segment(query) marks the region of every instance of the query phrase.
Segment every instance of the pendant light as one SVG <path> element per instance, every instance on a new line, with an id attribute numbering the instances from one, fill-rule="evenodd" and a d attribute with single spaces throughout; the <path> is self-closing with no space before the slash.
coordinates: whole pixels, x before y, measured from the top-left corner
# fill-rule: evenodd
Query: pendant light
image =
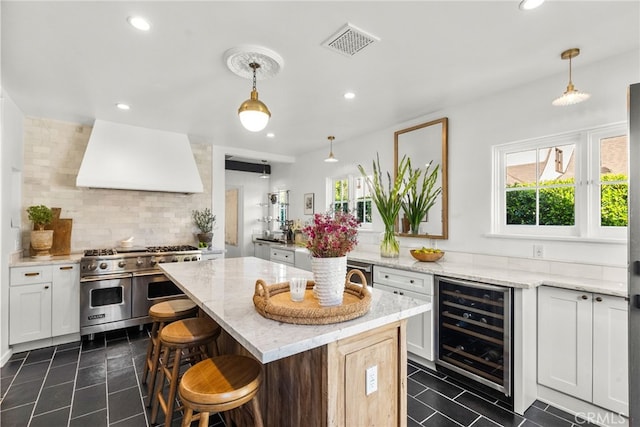
<path id="1" fill-rule="evenodd" d="M 267 179 L 269 178 L 269 174 L 267 174 L 266 169 L 266 164 L 267 160 L 262 160 L 263 164 L 263 171 L 261 175 L 260 176 L 261 179 Z"/>
<path id="2" fill-rule="evenodd" d="M 250 96 L 250 98 L 242 103 L 238 110 L 238 114 L 242 125 L 246 129 L 252 132 L 257 132 L 263 130 L 266 126 L 270 118 L 271 114 L 266 105 L 262 102 L 258 100 L 258 93 L 256 89 L 256 71 L 261 65 L 255 62 L 251 62 L 249 66 L 253 71 L 253 87 Z"/>
<path id="3" fill-rule="evenodd" d="M 338 159 L 334 157 L 334 155 L 332 151 L 332 146 L 333 140 L 336 138 L 333 136 L 328 136 L 327 138 L 329 139 L 330 143 L 330 151 L 329 156 L 323 161 L 330 163 L 334 162 L 338 162 Z"/>
<path id="4" fill-rule="evenodd" d="M 587 100 L 590 96 L 590 94 L 576 90 L 572 82 L 572 59 L 580 54 L 580 51 L 577 47 L 563 51 L 560 58 L 564 60 L 569 59 L 569 82 L 566 91 L 559 97 L 552 102 L 552 105 L 557 106 L 566 106 L 576 104 Z"/>

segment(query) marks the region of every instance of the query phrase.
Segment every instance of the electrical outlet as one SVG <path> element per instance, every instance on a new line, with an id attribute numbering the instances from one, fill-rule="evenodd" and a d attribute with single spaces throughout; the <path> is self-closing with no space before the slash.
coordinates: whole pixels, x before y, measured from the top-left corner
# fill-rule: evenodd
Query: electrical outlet
<path id="1" fill-rule="evenodd" d="M 366 395 L 369 395 L 377 391 L 377 365 L 375 365 L 366 369 Z"/>
<path id="2" fill-rule="evenodd" d="M 536 258 L 543 258 L 544 254 L 544 252 L 543 245 L 533 245 L 533 257 Z"/>

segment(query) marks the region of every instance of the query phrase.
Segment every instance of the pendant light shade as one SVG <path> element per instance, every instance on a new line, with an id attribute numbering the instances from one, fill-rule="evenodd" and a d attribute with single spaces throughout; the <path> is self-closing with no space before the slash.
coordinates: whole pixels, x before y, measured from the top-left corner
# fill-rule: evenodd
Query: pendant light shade
<path id="1" fill-rule="evenodd" d="M 252 132 L 257 132 L 263 130 L 266 126 L 270 118 L 271 114 L 266 105 L 258 99 L 258 93 L 256 89 L 256 70 L 261 66 L 257 63 L 253 62 L 248 65 L 253 71 L 253 87 L 250 96 L 250 98 L 242 103 L 238 110 L 239 119 L 244 128 Z"/>
<path id="2" fill-rule="evenodd" d="M 564 60 L 569 59 L 569 83 L 563 95 L 555 99 L 551 104 L 555 106 L 566 106 L 576 104 L 584 101 L 590 98 L 590 94 L 579 91 L 575 88 L 572 82 L 572 59 L 580 54 L 580 50 L 577 48 L 573 48 L 562 52 L 561 57 Z"/>
<path id="3" fill-rule="evenodd" d="M 266 169 L 266 164 L 267 160 L 262 160 L 263 164 L 263 171 L 261 175 L 260 176 L 261 179 L 267 179 L 269 178 L 269 174 L 267 174 Z"/>
<path id="4" fill-rule="evenodd" d="M 324 161 L 329 163 L 338 162 L 338 159 L 334 157 L 334 155 L 332 151 L 332 146 L 333 140 L 336 138 L 333 136 L 328 136 L 327 138 L 329 139 L 330 143 L 330 151 L 329 155 Z"/>

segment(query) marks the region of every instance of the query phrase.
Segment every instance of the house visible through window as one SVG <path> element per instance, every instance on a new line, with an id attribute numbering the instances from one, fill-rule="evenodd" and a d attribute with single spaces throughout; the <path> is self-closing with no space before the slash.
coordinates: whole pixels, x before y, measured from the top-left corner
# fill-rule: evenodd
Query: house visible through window
<path id="1" fill-rule="evenodd" d="M 611 125 L 579 132 L 494 147 L 496 185 L 494 189 L 497 195 L 494 207 L 494 228 L 497 233 L 592 237 L 622 238 L 626 235 L 627 215 L 628 162 L 626 128 L 622 125 Z"/>

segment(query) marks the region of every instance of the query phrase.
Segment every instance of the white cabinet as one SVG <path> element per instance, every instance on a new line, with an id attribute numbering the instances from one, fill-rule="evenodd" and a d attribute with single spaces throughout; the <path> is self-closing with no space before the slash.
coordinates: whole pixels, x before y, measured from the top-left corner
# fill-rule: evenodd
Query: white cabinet
<path id="1" fill-rule="evenodd" d="M 295 253 L 293 249 L 285 249 L 272 246 L 270 249 L 270 260 L 276 262 L 292 266 L 294 266 L 295 260 Z"/>
<path id="2" fill-rule="evenodd" d="M 628 343 L 627 304 L 624 298 L 543 286 L 538 289 L 538 382 L 543 385 L 619 413 L 628 414 Z"/>
<path id="3" fill-rule="evenodd" d="M 53 287 L 51 311 L 51 335 L 56 336 L 74 333 L 79 333 L 79 288 L 80 284 L 79 279 L 79 264 L 71 264 L 67 265 L 52 265 Z"/>
<path id="4" fill-rule="evenodd" d="M 79 264 L 56 264 L 30 267 L 13 267 L 10 274 L 9 341 L 11 345 L 79 332 Z"/>
<path id="5" fill-rule="evenodd" d="M 265 260 L 270 260 L 270 244 L 261 242 L 254 242 L 254 256 Z"/>
<path id="6" fill-rule="evenodd" d="M 423 301 L 431 302 L 433 294 L 433 275 L 389 268 L 375 265 L 374 270 L 373 285 L 374 289 L 378 289 L 413 298 Z M 431 310 L 409 318 L 407 322 L 407 349 L 410 353 L 430 361 L 434 360 L 433 310 Z"/>

